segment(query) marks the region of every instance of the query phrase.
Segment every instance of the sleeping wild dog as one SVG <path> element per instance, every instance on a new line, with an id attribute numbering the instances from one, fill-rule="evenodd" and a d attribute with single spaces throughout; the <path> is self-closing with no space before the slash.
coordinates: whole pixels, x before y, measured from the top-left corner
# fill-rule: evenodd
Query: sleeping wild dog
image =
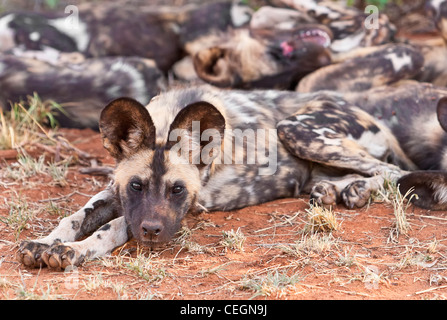
<path id="1" fill-rule="evenodd" d="M 105 255 L 133 237 L 144 244 L 153 247 L 170 240 L 177 232 L 185 215 L 203 210 L 231 210 L 283 197 L 295 197 L 303 193 L 309 193 L 312 200 L 322 205 L 345 204 L 349 209 L 366 205 L 372 191 L 380 188 L 386 178 L 395 181 L 416 169 L 443 169 L 447 166 L 446 135 L 441 126 L 447 107 L 447 90 L 420 83 L 407 82 L 400 85 L 375 88 L 368 91 L 342 95 L 331 91 L 308 93 L 277 91 L 250 91 L 222 90 L 207 86 L 176 89 L 157 96 L 145 107 L 136 101 L 128 98 L 114 100 L 103 109 L 100 118 L 100 127 L 104 146 L 116 160 L 114 179 L 106 189 L 93 197 L 84 207 L 72 215 L 64 218 L 49 235 L 39 240 L 22 242 L 18 252 L 18 260 L 28 267 L 65 268 L 70 265 L 79 265 L 85 260 Z M 428 183 L 426 187 L 420 186 L 427 196 L 424 204 L 431 208 L 447 198 L 436 196 Z"/>

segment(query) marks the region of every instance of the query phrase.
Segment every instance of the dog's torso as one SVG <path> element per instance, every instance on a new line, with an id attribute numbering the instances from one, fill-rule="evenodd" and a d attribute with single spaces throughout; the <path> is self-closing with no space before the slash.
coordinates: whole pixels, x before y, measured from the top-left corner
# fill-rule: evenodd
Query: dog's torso
<path id="1" fill-rule="evenodd" d="M 334 122 L 323 119 L 318 127 L 311 127 L 314 132 L 329 130 L 340 130 L 336 123 L 343 123 L 342 118 L 346 119 L 345 130 L 351 140 L 361 144 L 371 152 L 374 145 L 374 136 L 367 136 L 376 125 L 391 145 L 388 153 L 373 155 L 378 159 L 396 164 L 404 169 L 429 169 L 444 167 L 443 152 L 435 152 L 443 149 L 443 141 L 447 136 L 437 121 L 436 114 L 437 101 L 447 92 L 441 88 L 409 82 L 400 86 L 390 88 L 380 87 L 367 92 L 344 95 L 329 91 L 321 91 L 314 93 L 304 93 L 270 90 L 249 91 L 219 90 L 209 86 L 203 86 L 186 89 L 174 90 L 156 97 L 147 107 L 157 129 L 157 141 L 162 144 L 166 141 L 169 125 L 183 107 L 198 101 L 206 101 L 214 105 L 225 116 L 227 133 L 225 139 L 233 139 L 232 143 L 235 149 L 234 132 L 240 130 L 248 136 L 247 132 L 261 130 L 277 133 L 277 126 L 279 122 L 313 104 L 330 102 L 335 108 L 343 111 Z M 297 157 L 278 138 L 276 164 L 269 163 L 269 159 L 264 159 L 264 164 L 259 163 L 259 154 L 256 155 L 256 163 L 248 165 L 246 157 L 243 164 L 222 164 L 214 165 L 212 173 L 202 183 L 199 201 L 201 205 L 210 210 L 229 210 L 279 198 L 295 196 L 310 188 L 307 184 L 312 183 L 313 173 L 318 174 L 323 170 L 327 174 L 326 166 L 316 162 Z M 367 117 L 364 121 L 353 122 L 345 113 L 352 108 L 356 113 L 354 118 Z M 309 137 L 301 136 L 309 149 L 318 137 Z M 274 174 L 259 175 L 259 168 L 270 166 Z M 346 174 L 346 170 L 336 170 L 332 167 L 329 174 L 334 176 Z M 244 152 L 255 150 L 257 146 L 243 145 Z M 309 115 L 303 114 L 299 118 L 304 127 Z M 326 140 L 322 152 L 329 150 L 331 142 Z M 270 150 L 266 147 L 260 152 L 268 158 Z M 314 112 L 327 115 L 331 111 L 320 109 Z M 369 113 L 371 117 L 365 116 L 357 106 Z M 323 133 L 322 140 L 326 139 L 328 133 Z M 427 157 L 423 150 L 427 150 L 431 156 Z M 377 143 L 378 148 L 382 148 L 380 139 Z M 310 123 L 315 126 L 315 120 Z M 254 142 L 247 139 L 248 143 Z"/>
<path id="2" fill-rule="evenodd" d="M 380 124 L 344 99 L 340 94 L 334 92 L 302 93 L 270 90 L 266 91 L 256 91 L 218 90 L 208 86 L 203 86 L 186 89 L 172 90 L 153 99 L 147 107 L 156 128 L 157 144 L 164 145 L 168 138 L 168 130 L 173 120 L 182 108 L 198 101 L 205 101 L 215 106 L 224 116 L 226 122 L 225 145 L 232 145 L 232 149 L 223 149 L 219 164 L 214 163 L 209 172 L 202 173 L 202 182 L 198 202 L 201 206 L 209 210 L 230 210 L 279 198 L 296 196 L 305 191 L 309 191 L 316 175 L 340 176 L 354 171 L 347 169 L 327 169 L 325 161 L 308 161 L 311 155 L 298 156 L 279 139 L 277 129 L 278 123 L 286 124 L 290 123 L 293 128 L 301 127 L 310 129 L 306 135 L 297 132 L 304 145 L 303 149 L 322 149 L 321 153 L 329 152 L 332 144 L 338 144 L 337 139 L 331 141 L 333 133 L 340 130 L 351 140 L 363 144 L 363 148 L 373 148 L 375 144 L 381 149 L 375 157 L 380 159 L 386 157 L 387 152 L 394 153 L 393 163 L 411 167 L 411 161 L 405 157 L 399 146 L 385 126 Z M 390 140 L 390 151 L 386 150 L 388 146 L 382 146 L 382 136 L 379 140 L 376 130 Z M 235 150 L 241 150 L 244 154 L 242 163 L 235 161 Z M 296 120 L 291 121 L 286 119 L 297 113 Z M 320 119 L 315 120 L 311 112 L 318 114 Z M 335 156 L 340 151 L 333 149 Z M 268 149 L 274 144 L 276 148 Z M 373 131 L 372 136 L 367 135 Z"/>

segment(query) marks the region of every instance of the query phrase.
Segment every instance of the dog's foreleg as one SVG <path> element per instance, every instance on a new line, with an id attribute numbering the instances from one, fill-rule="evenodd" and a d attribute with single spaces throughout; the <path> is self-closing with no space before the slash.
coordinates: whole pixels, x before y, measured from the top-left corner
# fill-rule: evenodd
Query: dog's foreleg
<path id="1" fill-rule="evenodd" d="M 319 177 L 317 183 L 311 184 L 310 199 L 316 204 L 325 206 L 330 205 L 334 205 L 341 202 L 351 209 L 355 207 L 362 207 L 368 203 L 372 191 L 379 190 L 383 185 L 385 180 L 383 176 L 379 175 L 371 177 L 366 177 L 354 174 L 354 175 L 343 176 L 337 179 L 332 178 L 322 179 Z"/>
<path id="2" fill-rule="evenodd" d="M 89 237 L 81 241 L 71 242 L 67 242 L 55 245 L 42 253 L 42 258 L 46 265 L 52 268 L 64 269 L 69 266 L 78 266 L 87 259 L 92 259 L 104 256 L 109 253 L 114 249 L 126 243 L 129 238 L 127 224 L 124 217 L 120 217 L 111 221 L 100 228 Z"/>
<path id="3" fill-rule="evenodd" d="M 97 228 L 120 215 L 120 210 L 114 199 L 114 195 L 111 184 L 105 190 L 97 194 L 90 199 L 85 206 L 73 214 L 62 219 L 59 224 L 50 234 L 43 238 L 34 241 L 26 240 L 21 243 L 17 255 L 18 261 L 29 267 L 38 267 L 46 265 L 42 260 L 42 253 L 53 245 L 70 241 L 75 241 L 97 229 Z"/>

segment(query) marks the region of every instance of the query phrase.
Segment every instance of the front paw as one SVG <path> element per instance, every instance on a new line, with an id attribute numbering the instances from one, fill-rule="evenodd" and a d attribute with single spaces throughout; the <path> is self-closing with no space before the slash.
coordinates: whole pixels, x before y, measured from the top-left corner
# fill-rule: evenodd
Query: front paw
<path id="1" fill-rule="evenodd" d="M 360 208 L 366 205 L 369 200 L 371 195 L 371 191 L 366 182 L 367 181 L 357 180 L 348 185 L 341 193 L 341 196 L 344 203 L 349 209 L 353 209 L 355 207 Z"/>
<path id="2" fill-rule="evenodd" d="M 42 253 L 42 258 L 48 267 L 56 269 L 64 269 L 70 266 L 78 266 L 84 261 L 85 257 L 79 250 L 75 248 L 73 244 L 64 243 L 53 246 Z"/>
<path id="3" fill-rule="evenodd" d="M 310 194 L 310 199 L 316 204 L 322 206 L 329 206 L 338 204 L 339 199 L 335 185 L 329 182 L 325 181 L 321 181 L 314 185 Z"/>
<path id="4" fill-rule="evenodd" d="M 49 245 L 47 244 L 40 243 L 36 241 L 32 241 L 26 240 L 21 243 L 19 247 L 18 251 L 16 255 L 17 260 L 25 266 L 29 268 L 38 268 L 47 266 L 43 260 L 42 261 L 42 256 L 43 252 L 49 248 Z"/>

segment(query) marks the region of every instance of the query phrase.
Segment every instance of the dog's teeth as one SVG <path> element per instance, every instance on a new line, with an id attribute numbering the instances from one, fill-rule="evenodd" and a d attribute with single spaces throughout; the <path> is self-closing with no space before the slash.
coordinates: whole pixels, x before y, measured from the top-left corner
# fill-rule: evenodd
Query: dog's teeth
<path id="1" fill-rule="evenodd" d="M 325 32 L 321 30 L 317 29 L 313 29 L 311 30 L 303 31 L 299 32 L 299 37 L 301 37 L 304 41 L 306 38 L 313 37 L 317 37 L 324 38 L 321 40 L 323 40 L 321 44 L 322 46 L 327 47 L 330 45 L 331 41 L 329 35 Z"/>

